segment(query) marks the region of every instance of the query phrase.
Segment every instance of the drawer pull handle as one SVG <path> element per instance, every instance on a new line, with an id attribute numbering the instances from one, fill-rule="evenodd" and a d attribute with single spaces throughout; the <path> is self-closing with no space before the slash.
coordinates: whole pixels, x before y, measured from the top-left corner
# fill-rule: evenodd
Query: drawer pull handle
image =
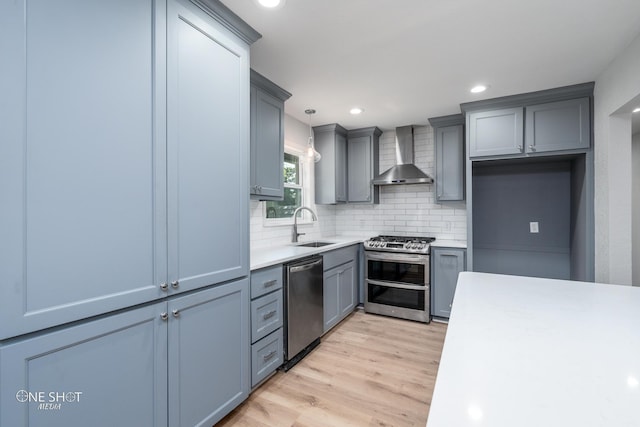
<path id="1" fill-rule="evenodd" d="M 265 361 L 265 362 L 271 359 L 275 356 L 277 352 L 276 350 L 272 350 L 271 352 L 263 356 L 263 361 Z"/>
<path id="2" fill-rule="evenodd" d="M 265 288 L 273 286 L 277 284 L 277 279 L 273 279 L 275 280 L 271 280 L 266 282 L 265 281 L 263 285 Z"/>
<path id="3" fill-rule="evenodd" d="M 270 312 L 263 314 L 263 319 L 265 320 L 270 318 L 274 316 L 277 312 L 276 310 L 271 310 Z"/>

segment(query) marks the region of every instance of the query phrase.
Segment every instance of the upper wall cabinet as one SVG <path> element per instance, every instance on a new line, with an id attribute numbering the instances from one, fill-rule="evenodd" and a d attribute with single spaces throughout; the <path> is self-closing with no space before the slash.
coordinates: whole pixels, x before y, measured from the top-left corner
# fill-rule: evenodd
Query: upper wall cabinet
<path id="1" fill-rule="evenodd" d="M 316 204 L 332 204 L 347 202 L 347 130 L 337 124 L 330 124 L 313 128 L 314 134 L 314 142 L 315 148 L 322 156 L 321 160 L 315 164 L 315 199 Z"/>
<path id="2" fill-rule="evenodd" d="M 0 335 L 2 339 L 157 299 L 169 294 L 248 275 L 248 201 L 244 196 L 248 183 L 249 113 L 249 42 L 219 22 L 205 6 L 212 1 L 186 2 L 158 0 L 134 0 L 121 2 L 29 1 L 0 2 L 0 57 L 4 58 L 0 73 L 0 141 L 0 236 L 0 291 Z"/>
<path id="3" fill-rule="evenodd" d="M 467 116 L 467 135 L 470 158 L 494 157 L 498 156 L 511 157 L 534 156 L 539 153 L 579 150 L 589 149 L 591 142 L 591 112 L 590 99 L 593 89 L 593 83 L 578 85 L 532 93 L 463 104 L 460 106 Z"/>
<path id="4" fill-rule="evenodd" d="M 436 175 L 435 179 L 436 191 L 436 202 L 458 202 L 464 200 L 464 162 L 465 158 L 464 149 L 464 117 L 460 114 L 429 119 L 434 131 L 435 149 L 435 163 Z"/>
<path id="5" fill-rule="evenodd" d="M 474 112 L 468 115 L 469 141 L 470 157 L 501 155 L 510 154 L 519 154 L 523 152 L 523 108 L 511 108 L 507 109 Z"/>
<path id="6" fill-rule="evenodd" d="M 590 148 L 590 115 L 589 98 L 584 97 L 579 99 L 541 104 L 525 107 L 526 120 L 525 125 L 525 148 L 527 153 Z"/>
<path id="7" fill-rule="evenodd" d="M 262 200 L 282 200 L 284 195 L 283 168 L 284 142 L 284 102 L 292 95 L 251 69 L 251 111 L 250 190 L 251 198 Z"/>
<path id="8" fill-rule="evenodd" d="M 347 165 L 348 203 L 379 203 L 379 187 L 372 184 L 372 180 L 379 172 L 379 138 L 383 131 L 376 127 L 353 130 L 348 131 L 347 154 Z"/>

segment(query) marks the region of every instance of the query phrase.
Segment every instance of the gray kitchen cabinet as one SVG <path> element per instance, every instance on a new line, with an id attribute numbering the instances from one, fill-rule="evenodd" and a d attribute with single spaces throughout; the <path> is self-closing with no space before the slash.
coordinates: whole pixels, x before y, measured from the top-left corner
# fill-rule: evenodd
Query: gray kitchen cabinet
<path id="1" fill-rule="evenodd" d="M 31 2 L 24 1 L 0 2 L 0 48 L 3 65 L 0 70 L 0 115 L 3 121 L 0 130 L 0 197 L 3 207 L 0 211 L 0 275 L 2 279 L 0 305 L 0 340 L 14 336 L 162 297 L 159 286 L 166 278 L 166 184 L 160 178 L 166 175 L 163 157 L 166 150 L 165 132 L 160 124 L 165 104 L 164 84 L 154 76 L 154 69 L 164 67 L 165 32 L 154 28 L 166 19 L 164 1 L 142 0 L 115 3 L 59 2 Z"/>
<path id="2" fill-rule="evenodd" d="M 567 98 L 572 91 L 578 95 L 584 93 L 582 84 L 555 95 L 551 89 L 538 95 L 527 95 L 507 97 L 505 105 L 521 104 L 511 108 L 485 110 L 481 107 L 487 102 L 493 107 L 500 105 L 499 101 L 479 101 L 475 103 L 463 104 L 463 109 L 469 109 L 467 117 L 469 157 L 473 158 L 490 156 L 517 155 L 527 156 L 556 151 L 589 149 L 591 142 L 590 97 Z M 549 100 L 553 102 L 539 103 L 535 100 Z"/>
<path id="3" fill-rule="evenodd" d="M 193 3 L 186 0 L 169 0 L 167 27 L 167 118 L 168 258 L 169 264 L 168 279 L 174 290 L 185 291 L 249 275 L 248 227 L 249 201 L 246 195 L 249 176 L 247 161 L 249 154 L 249 49 L 246 43 L 231 34 L 218 22 Z"/>
<path id="4" fill-rule="evenodd" d="M 460 114 L 429 119 L 434 131 L 435 151 L 435 164 L 436 174 L 435 178 L 436 192 L 436 202 L 453 202 L 464 201 L 465 197 L 464 190 L 464 176 L 465 162 L 464 139 L 464 117 Z"/>
<path id="5" fill-rule="evenodd" d="M 379 138 L 382 132 L 379 128 L 375 127 L 361 129 L 349 130 L 347 138 L 347 181 L 348 185 L 347 200 L 350 203 L 379 203 L 379 187 L 372 184 L 373 178 L 379 174 Z"/>
<path id="6" fill-rule="evenodd" d="M 431 315 L 449 319 L 459 273 L 466 270 L 466 249 L 462 248 L 453 248 L 431 247 Z"/>
<path id="7" fill-rule="evenodd" d="M 525 150 L 529 153 L 589 148 L 591 139 L 590 110 L 589 97 L 548 103 L 529 106 L 525 108 L 526 121 L 525 126 Z"/>
<path id="8" fill-rule="evenodd" d="M 343 203 L 347 201 L 347 131 L 341 126 L 337 124 L 330 124 L 328 125 L 318 126 L 313 128 L 315 149 L 320 153 L 322 157 L 320 161 L 315 164 L 315 204 L 332 204 Z"/>
<path id="9" fill-rule="evenodd" d="M 169 346 L 168 359 L 168 378 L 169 426 L 212 426 L 247 398 L 249 392 L 250 372 L 249 279 L 243 279 L 169 300 L 167 312 L 169 316 L 168 327 Z"/>
<path id="10" fill-rule="evenodd" d="M 257 270 L 251 272 L 251 360 L 251 386 L 255 387 L 271 375 L 284 362 L 283 320 L 284 316 L 283 301 L 283 271 L 282 264 Z"/>
<path id="11" fill-rule="evenodd" d="M 0 213 L 0 274 L 4 282 L 0 304 L 0 340 L 159 299 L 169 295 L 248 275 L 248 201 L 243 195 L 248 185 L 249 107 L 249 38 L 258 36 L 250 27 L 237 27 L 223 5 L 206 0 L 197 3 L 174 0 L 136 0 L 114 3 L 72 1 L 28 3 L 24 0 L 0 3 L 0 39 L 9 41 L 0 45 L 0 53 L 7 65 L 0 68 L 0 113 L 5 124 L 0 131 L 0 198 L 4 203 Z"/>
<path id="12" fill-rule="evenodd" d="M 323 279 L 323 301 L 324 333 L 327 332 L 352 312 L 357 304 L 358 298 L 358 259 L 359 255 L 358 244 L 344 248 L 329 252 L 323 255 L 323 266 L 324 270 Z"/>
<path id="13" fill-rule="evenodd" d="M 251 84 L 250 111 L 251 120 L 250 165 L 250 190 L 251 198 L 262 200 L 282 200 L 284 195 L 283 168 L 284 144 L 284 102 L 292 95 L 253 70 L 251 70 L 250 79 Z"/>
<path id="14" fill-rule="evenodd" d="M 523 147 L 523 126 L 524 108 L 520 107 L 494 110 L 470 112 L 467 117 L 469 153 L 470 157 L 492 156 L 514 154 L 520 154 L 524 152 Z"/>
<path id="15" fill-rule="evenodd" d="M 0 345 L 0 373 L 3 391 L 0 395 L 0 424 L 10 426 L 28 425 L 57 427 L 82 425 L 107 426 L 119 425 L 154 426 L 213 425 L 248 396 L 249 370 L 248 280 L 244 279 L 105 317 Z"/>
<path id="16" fill-rule="evenodd" d="M 166 303 L 157 303 L 130 311 L 24 339 L 0 346 L 0 376 L 2 380 L 2 391 L 0 395 L 0 426 L 62 427 L 86 425 L 99 426 L 129 425 L 153 427 L 168 425 L 167 398 L 167 354 L 168 346 L 167 325 L 159 316 L 166 311 Z"/>

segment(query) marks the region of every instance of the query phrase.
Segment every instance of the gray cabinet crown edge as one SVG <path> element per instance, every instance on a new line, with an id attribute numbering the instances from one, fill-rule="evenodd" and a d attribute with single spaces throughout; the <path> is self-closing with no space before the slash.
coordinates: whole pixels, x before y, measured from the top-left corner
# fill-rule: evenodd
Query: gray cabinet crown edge
<path id="1" fill-rule="evenodd" d="M 461 111 L 465 114 L 478 110 L 490 110 L 494 109 L 527 106 L 533 104 L 538 104 L 587 97 L 593 98 L 594 82 L 578 84 L 533 92 L 469 102 L 460 104 Z"/>
<path id="2" fill-rule="evenodd" d="M 327 132 L 332 131 L 340 134 L 346 137 L 348 133 L 348 132 L 345 128 L 340 125 L 336 123 L 332 123 L 334 124 L 329 124 L 318 126 L 313 127 L 313 131 L 316 132 Z"/>
<path id="3" fill-rule="evenodd" d="M 351 138 L 363 136 L 368 136 L 373 135 L 374 137 L 376 136 L 380 136 L 383 132 L 378 127 L 374 126 L 372 127 L 362 128 L 358 129 L 348 130 L 347 133 L 348 138 Z"/>
<path id="4" fill-rule="evenodd" d="M 219 0 L 189 0 L 194 4 L 198 6 L 226 28 L 232 32 L 237 36 L 250 45 L 261 38 L 263 36 L 232 11 Z"/>
<path id="5" fill-rule="evenodd" d="M 452 115 L 442 116 L 437 117 L 429 118 L 429 122 L 432 127 L 443 127 L 459 125 L 464 125 L 465 123 L 464 116 L 461 114 L 456 114 Z"/>
<path id="6" fill-rule="evenodd" d="M 250 83 L 258 88 L 263 90 L 274 96 L 283 102 L 289 99 L 292 95 L 292 94 L 276 84 L 271 81 L 259 73 L 252 69 L 250 71 Z"/>

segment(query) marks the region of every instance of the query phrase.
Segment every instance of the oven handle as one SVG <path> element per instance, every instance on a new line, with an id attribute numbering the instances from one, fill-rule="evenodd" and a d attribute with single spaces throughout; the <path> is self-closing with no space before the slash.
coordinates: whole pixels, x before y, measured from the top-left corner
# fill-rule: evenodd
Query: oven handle
<path id="1" fill-rule="evenodd" d="M 379 281 L 367 279 L 366 282 L 370 284 L 387 287 L 404 289 L 421 291 L 428 290 L 429 286 L 428 284 L 420 285 L 414 285 L 404 284 L 396 282 L 391 282 Z"/>
<path id="2" fill-rule="evenodd" d="M 372 251 L 366 251 L 365 255 L 368 260 L 384 261 L 391 262 L 421 263 L 428 263 L 429 259 L 429 255 L 407 254 L 401 254 L 385 252 L 381 253 Z"/>

